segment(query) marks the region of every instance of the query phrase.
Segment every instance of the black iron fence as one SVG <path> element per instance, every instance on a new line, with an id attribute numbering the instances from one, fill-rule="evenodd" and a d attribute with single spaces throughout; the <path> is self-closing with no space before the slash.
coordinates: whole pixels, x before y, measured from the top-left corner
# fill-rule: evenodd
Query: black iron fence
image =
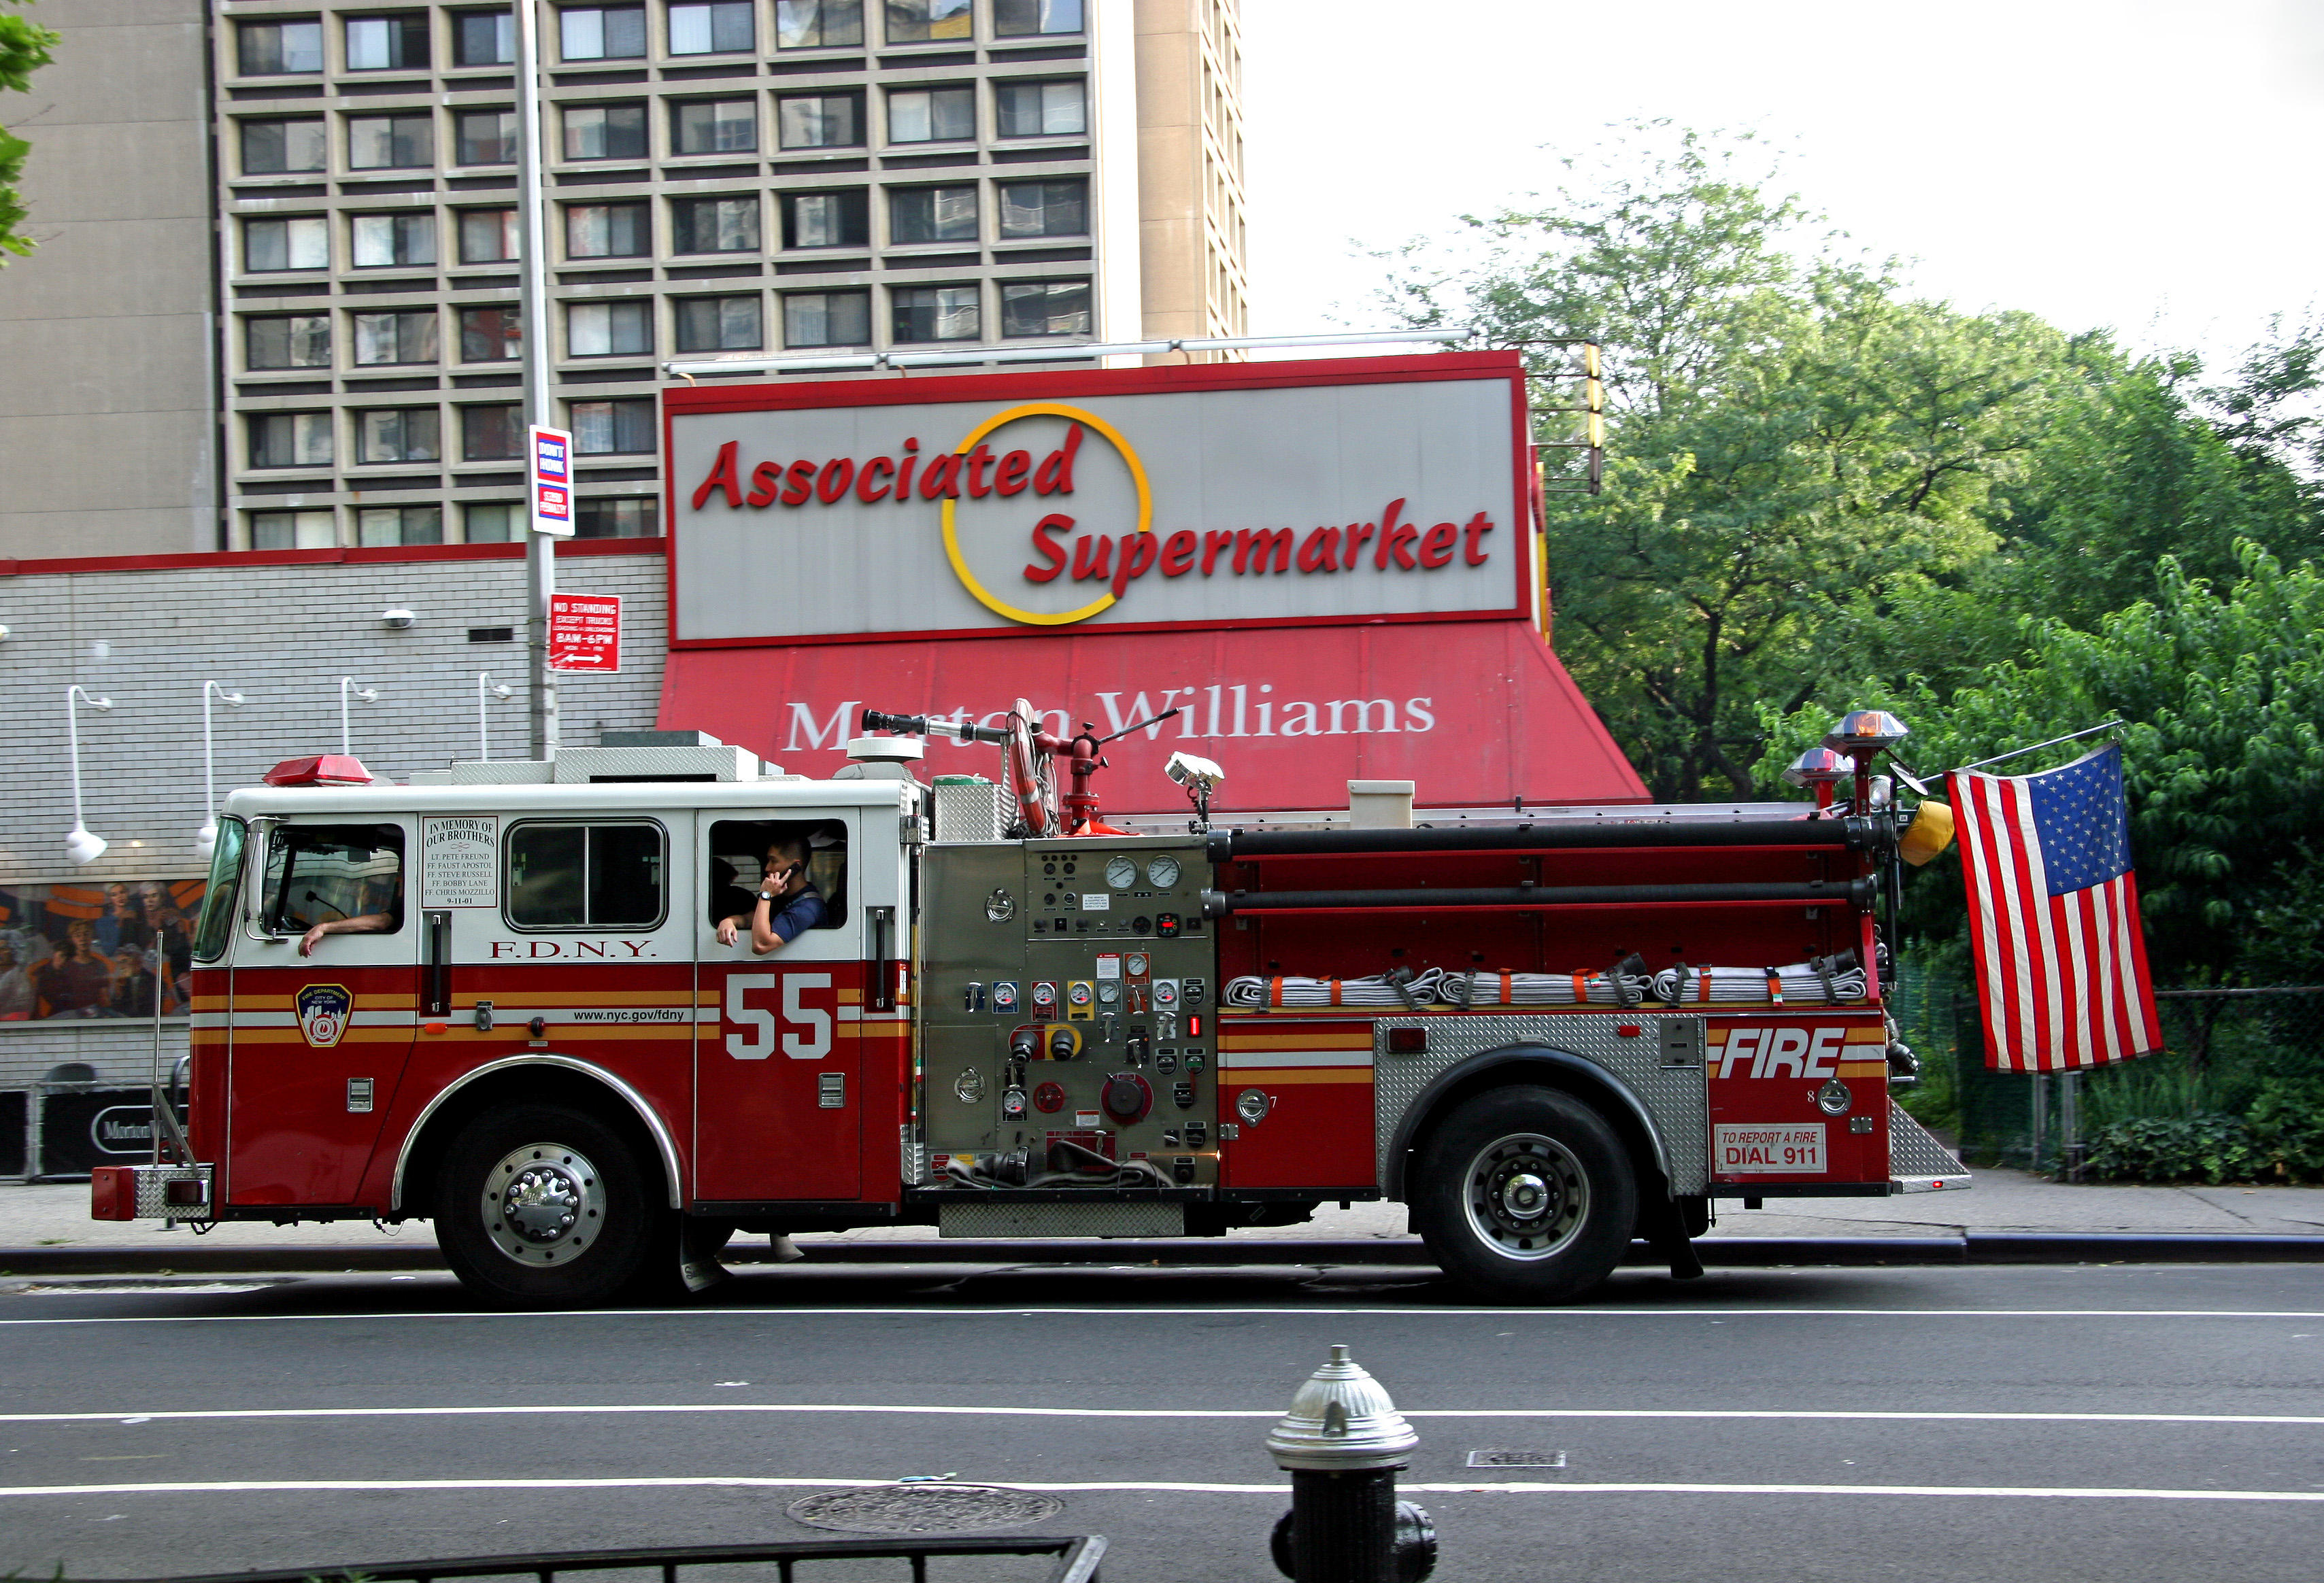
<path id="1" fill-rule="evenodd" d="M 457 1578 L 529 1578 L 544 1583 L 576 1574 L 618 1572 L 673 1583 L 716 1567 L 718 1583 L 809 1583 L 844 1569 L 850 1578 L 864 1578 L 863 1563 L 887 1560 L 902 1564 L 884 1576 L 908 1576 L 912 1583 L 941 1583 L 964 1574 L 949 1569 L 930 1569 L 932 1560 L 974 1561 L 1012 1558 L 1053 1559 L 1035 1583 L 1098 1583 L 1108 1541 L 1101 1535 L 924 1537 L 521 1554 L 259 1571 L 159 1580 L 155 1583 L 431 1583 Z"/>

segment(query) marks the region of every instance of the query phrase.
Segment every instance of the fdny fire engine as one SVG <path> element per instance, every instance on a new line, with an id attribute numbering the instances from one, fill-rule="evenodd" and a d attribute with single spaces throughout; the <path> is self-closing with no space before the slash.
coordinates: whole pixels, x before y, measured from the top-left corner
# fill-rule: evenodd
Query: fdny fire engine
<path id="1" fill-rule="evenodd" d="M 431 1221 L 451 1269 L 497 1302 L 570 1306 L 702 1284 L 731 1237 L 923 1223 L 947 1238 L 1207 1236 L 1301 1221 L 1325 1202 L 1395 1200 L 1450 1276 L 1496 1301 L 1557 1302 L 1597 1285 L 1638 1239 L 1684 1276 L 1714 1197 L 1867 1196 L 1967 1186 L 1963 1167 L 1889 1097 L 1911 1064 L 1886 1014 L 1882 899 L 1950 835 L 1942 804 L 1895 806 L 1873 762 L 1904 731 L 1886 714 L 1850 714 L 1797 770 L 1821 803 L 1494 809 L 1366 809 L 1210 820 L 1216 765 L 1175 759 L 1195 816 L 1105 823 L 1091 789 L 1099 740 L 1058 741 L 1021 700 L 1003 727 L 871 713 L 838 778 L 810 781 L 705 739 L 565 750 L 551 761 L 483 761 L 378 784 L 350 759 L 295 760 L 226 801 L 197 943 L 189 1073 L 156 1100 L 157 1160 L 97 1173 L 98 1219 Z M 997 743 L 1001 778 L 921 781 L 914 763 L 929 733 Z M 821 903 L 787 941 L 751 926 L 767 876 L 798 867 Z"/>

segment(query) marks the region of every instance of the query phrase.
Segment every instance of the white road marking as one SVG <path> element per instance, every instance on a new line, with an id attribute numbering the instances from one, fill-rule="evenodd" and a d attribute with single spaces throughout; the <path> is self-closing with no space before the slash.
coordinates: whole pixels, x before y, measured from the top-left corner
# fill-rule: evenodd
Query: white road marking
<path id="1" fill-rule="evenodd" d="M 2324 1504 L 2324 1491 L 2169 1489 L 2165 1488 L 1821 1484 L 1399 1482 L 1400 1491 L 1441 1494 L 1575 1494 L 1889 1496 Z M 892 1485 L 893 1480 L 711 1476 L 609 1478 L 217 1481 L 55 1486 L 0 1486 L 0 1497 L 115 1496 L 150 1494 L 213 1495 L 240 1493 L 367 1493 L 456 1491 L 571 1491 L 601 1489 L 737 1488 L 825 1488 Z M 1011 1482 L 992 1487 L 1048 1493 L 1254 1494 L 1282 1500 L 1291 1493 L 1287 1484 L 1153 1481 L 1077 1481 L 1074 1482 Z"/>
<path id="2" fill-rule="evenodd" d="M 0 1423 L 115 1423 L 126 1425 L 171 1422 L 622 1415 L 846 1414 L 950 1417 L 980 1416 L 1109 1420 L 1276 1420 L 1277 1410 L 1085 1408 L 960 1404 L 709 1403 L 706 1404 L 523 1404 L 189 1410 L 0 1413 Z M 1680 1410 L 1544 1407 L 1501 1409 L 1404 1409 L 1406 1418 L 1458 1420 L 1547 1420 L 1583 1419 L 1672 1421 L 1718 1420 L 1838 1422 L 1988 1422 L 2290 1426 L 2324 1426 L 2324 1415 L 1845 1410 Z"/>
<path id="3" fill-rule="evenodd" d="M 1674 1321 L 1774 1317 L 1997 1320 L 2115 1319 L 2324 1320 L 2324 1311 L 1831 1308 L 1667 1309 L 1578 1307 L 1526 1310 L 1499 1307 L 1370 1306 L 1366 1307 L 1152 1306 L 1120 1304 L 1104 1306 L 861 1307 L 609 1309 L 559 1311 L 360 1312 L 351 1313 L 139 1315 L 0 1319 L 0 1328 L 152 1324 L 366 1322 L 397 1321 L 456 1321 L 534 1322 L 548 1319 L 654 1318 L 674 1320 L 900 1317 L 917 1320 L 1148 1316 L 1329 1318 L 1489 1317 L 1502 1321 L 1612 1318 Z"/>

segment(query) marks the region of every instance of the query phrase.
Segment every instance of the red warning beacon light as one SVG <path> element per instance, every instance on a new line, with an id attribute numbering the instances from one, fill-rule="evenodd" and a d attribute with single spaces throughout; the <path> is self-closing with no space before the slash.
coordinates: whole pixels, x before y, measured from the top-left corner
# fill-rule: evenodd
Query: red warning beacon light
<path id="1" fill-rule="evenodd" d="M 276 765 L 262 778 L 266 785 L 276 787 L 334 787 L 370 785 L 374 778 L 355 756 L 341 754 L 324 754 L 287 759 Z"/>

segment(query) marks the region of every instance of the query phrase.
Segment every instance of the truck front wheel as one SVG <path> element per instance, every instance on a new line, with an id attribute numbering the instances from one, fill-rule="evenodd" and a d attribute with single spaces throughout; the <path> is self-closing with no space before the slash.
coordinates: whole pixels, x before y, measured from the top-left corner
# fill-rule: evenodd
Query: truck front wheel
<path id="1" fill-rule="evenodd" d="M 1495 1089 L 1461 1102 L 1428 1136 L 1414 1162 L 1413 1221 L 1445 1274 L 1494 1301 L 1532 1303 L 1566 1302 L 1585 1294 L 1607 1278 L 1627 1251 L 1637 1217 L 1637 1191 L 1626 1150 L 1601 1116 L 1584 1102 L 1557 1090 L 1528 1085 Z"/>
<path id="2" fill-rule="evenodd" d="M 638 1282 L 673 1228 L 636 1150 L 618 1131 L 586 1111 L 550 1105 L 530 1105 L 485 1112 L 463 1127 L 447 1153 L 437 1198 L 437 1236 L 447 1262 L 464 1284 L 496 1303 L 527 1307 L 578 1306 L 607 1302 Z"/>

